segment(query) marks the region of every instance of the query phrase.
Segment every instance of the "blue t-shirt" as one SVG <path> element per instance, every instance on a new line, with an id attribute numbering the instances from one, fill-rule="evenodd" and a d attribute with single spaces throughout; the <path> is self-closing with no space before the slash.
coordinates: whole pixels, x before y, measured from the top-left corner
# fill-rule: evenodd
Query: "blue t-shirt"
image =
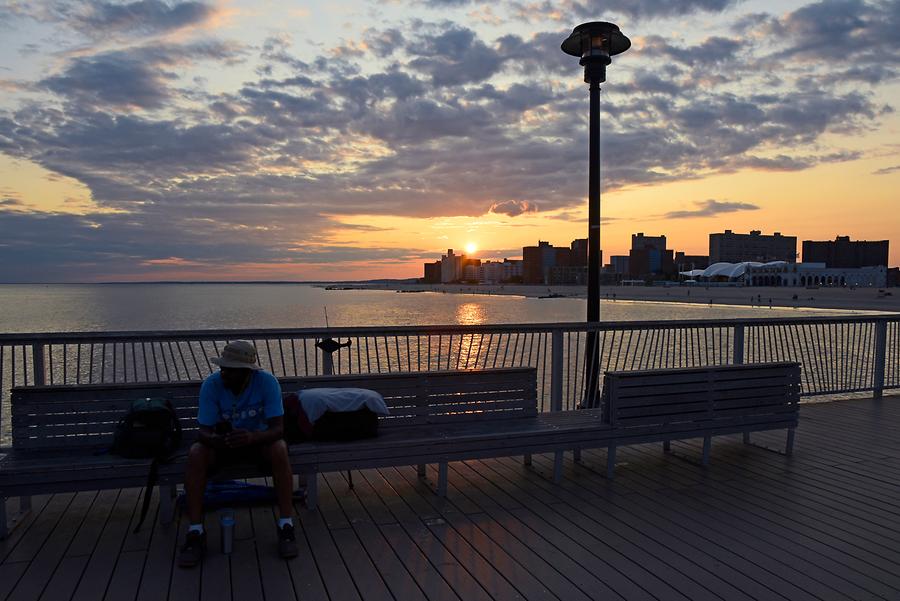
<path id="1" fill-rule="evenodd" d="M 283 416 L 284 412 L 280 385 L 276 377 L 265 371 L 253 371 L 249 383 L 238 397 L 224 386 L 220 372 L 213 373 L 205 379 L 200 390 L 198 414 L 198 423 L 203 426 L 213 427 L 220 421 L 230 421 L 233 428 L 251 431 L 265 431 L 268 427 L 267 420 L 276 417 Z"/>

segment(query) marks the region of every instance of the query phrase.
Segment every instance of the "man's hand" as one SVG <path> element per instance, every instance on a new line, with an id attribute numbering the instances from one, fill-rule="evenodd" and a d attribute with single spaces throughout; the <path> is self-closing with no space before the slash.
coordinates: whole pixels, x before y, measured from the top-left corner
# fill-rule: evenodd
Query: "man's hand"
<path id="1" fill-rule="evenodd" d="M 238 429 L 232 431 L 224 437 L 226 446 L 230 448 L 238 448 L 251 445 L 254 441 L 254 433 L 246 430 Z"/>

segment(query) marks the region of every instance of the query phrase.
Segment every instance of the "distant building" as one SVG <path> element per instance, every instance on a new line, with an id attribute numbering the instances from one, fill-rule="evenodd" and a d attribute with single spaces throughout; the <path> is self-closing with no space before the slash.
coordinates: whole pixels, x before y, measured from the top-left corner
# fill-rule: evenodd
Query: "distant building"
<path id="1" fill-rule="evenodd" d="M 447 254 L 442 256 L 441 261 L 441 283 L 447 283 L 460 281 L 464 276 L 463 267 L 464 255 L 455 255 L 453 249 L 448 249 Z"/>
<path id="2" fill-rule="evenodd" d="M 652 276 L 670 275 L 675 273 L 673 251 L 666 248 L 666 236 L 647 236 L 643 233 L 632 234 L 632 245 L 629 255 L 628 267 L 630 276 L 636 279 Z"/>
<path id="3" fill-rule="evenodd" d="M 427 284 L 437 284 L 441 283 L 441 275 L 442 265 L 441 261 L 436 261 L 432 263 L 424 263 L 424 275 L 423 282 Z"/>
<path id="4" fill-rule="evenodd" d="M 803 241 L 802 245 L 803 257 L 803 262 L 823 263 L 829 268 L 852 268 L 872 266 L 888 266 L 889 241 L 851 241 L 849 236 L 839 236 L 833 241 Z"/>
<path id="5" fill-rule="evenodd" d="M 681 251 L 675 253 L 674 260 L 676 269 L 679 273 L 699 269 L 706 269 L 709 265 L 709 256 L 697 255 L 688 255 Z"/>
<path id="6" fill-rule="evenodd" d="M 884 287 L 887 280 L 887 269 L 883 267 L 841 268 L 828 268 L 822 263 L 789 263 L 782 260 L 767 263 L 751 262 L 728 263 L 726 262 L 714 263 L 704 270 L 682 273 L 696 279 L 713 282 L 732 283 L 736 285 L 774 287 Z"/>
<path id="7" fill-rule="evenodd" d="M 615 274 L 626 275 L 630 273 L 629 264 L 629 256 L 618 255 L 620 256 L 615 255 L 610 257 L 610 262 L 608 267 L 611 272 Z"/>
<path id="8" fill-rule="evenodd" d="M 571 285 L 586 284 L 587 278 L 587 239 L 575 239 L 568 248 L 564 247 L 556 247 L 545 241 L 539 241 L 537 246 L 523 247 L 523 270 L 522 277 L 525 284 L 539 285 L 554 284 Z M 602 266 L 602 250 L 599 258 Z"/>
<path id="9" fill-rule="evenodd" d="M 822 263 L 804 263 L 773 263 L 762 265 L 751 265 L 746 268 L 744 284 L 750 286 L 829 287 L 884 287 L 887 282 L 887 267 L 871 266 L 856 268 L 831 268 Z"/>
<path id="10" fill-rule="evenodd" d="M 570 265 L 564 266 L 558 265 L 551 268 L 549 274 L 548 284 L 553 285 L 587 285 L 588 275 L 588 267 L 585 265 Z"/>
<path id="11" fill-rule="evenodd" d="M 569 265 L 575 267 L 588 265 L 588 239 L 577 239 L 572 241 L 570 246 L 571 254 L 569 260 Z M 602 258 L 603 254 L 601 249 L 600 256 L 600 263 L 602 266 Z"/>
<path id="12" fill-rule="evenodd" d="M 761 231 L 755 229 L 748 234 L 736 234 L 726 229 L 724 233 L 709 234 L 709 265 L 722 262 L 735 263 L 751 261 L 760 262 L 785 261 L 791 263 L 797 262 L 797 238 L 793 236 L 783 236 L 780 232 L 776 232 L 772 235 L 762 235 Z"/>
<path id="13" fill-rule="evenodd" d="M 492 284 L 522 281 L 523 261 L 505 259 L 501 262 L 495 261 L 488 261 L 482 262 L 478 269 L 478 279 L 480 283 Z"/>

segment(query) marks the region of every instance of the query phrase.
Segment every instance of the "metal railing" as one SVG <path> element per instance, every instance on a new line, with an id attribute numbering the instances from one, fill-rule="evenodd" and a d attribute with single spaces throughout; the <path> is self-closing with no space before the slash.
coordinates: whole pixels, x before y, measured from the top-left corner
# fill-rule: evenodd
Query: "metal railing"
<path id="1" fill-rule="evenodd" d="M 251 339 L 257 346 L 263 367 L 280 376 L 301 376 L 328 373 L 373 373 L 531 366 L 537 368 L 539 401 L 543 410 L 573 409 L 582 401 L 586 363 L 599 360 L 601 374 L 606 371 L 666 368 L 792 360 L 802 364 L 802 395 L 811 396 L 871 391 L 878 398 L 885 389 L 900 388 L 900 315 L 881 316 L 669 321 L 450 326 L 428 326 L 42 334 L 0 334 L 0 446 L 9 445 L 9 390 L 14 386 L 178 381 L 201 380 L 215 369 L 207 359 L 218 354 L 228 339 Z M 351 344 L 328 354 L 315 345 L 326 337 Z"/>

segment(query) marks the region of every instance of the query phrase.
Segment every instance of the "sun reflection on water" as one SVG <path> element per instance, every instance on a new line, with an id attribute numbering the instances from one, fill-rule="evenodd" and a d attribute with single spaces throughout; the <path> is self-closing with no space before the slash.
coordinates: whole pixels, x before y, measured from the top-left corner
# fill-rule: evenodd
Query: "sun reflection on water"
<path id="1" fill-rule="evenodd" d="M 485 319 L 484 308 L 482 304 L 471 302 L 458 305 L 456 313 L 456 322 L 460 325 L 478 325 L 484 323 Z"/>

